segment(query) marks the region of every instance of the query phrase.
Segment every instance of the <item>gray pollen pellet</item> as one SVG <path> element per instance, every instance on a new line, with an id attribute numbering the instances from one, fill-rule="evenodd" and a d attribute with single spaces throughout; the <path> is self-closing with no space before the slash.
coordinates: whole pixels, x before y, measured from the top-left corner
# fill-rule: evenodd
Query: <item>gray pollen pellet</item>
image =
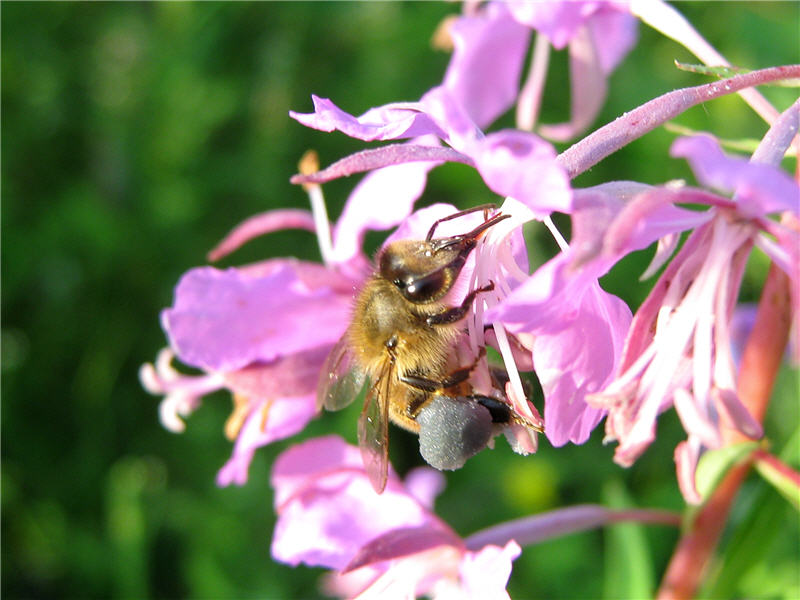
<path id="1" fill-rule="evenodd" d="M 440 470 L 453 470 L 462 467 L 466 460 L 484 448 L 490 440 L 492 432 L 492 421 L 490 413 L 486 408 L 474 401 L 437 395 L 421 410 L 416 419 L 420 425 L 419 438 L 421 454 L 428 464 Z"/>

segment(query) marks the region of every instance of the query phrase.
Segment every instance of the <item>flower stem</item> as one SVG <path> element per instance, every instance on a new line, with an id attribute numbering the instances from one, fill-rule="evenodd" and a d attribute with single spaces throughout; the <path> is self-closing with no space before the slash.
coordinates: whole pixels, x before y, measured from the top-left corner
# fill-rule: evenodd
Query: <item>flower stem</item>
<path id="1" fill-rule="evenodd" d="M 737 384 L 740 398 L 754 418 L 762 422 L 788 339 L 791 322 L 791 301 L 788 277 L 773 264 L 766 279 L 754 327 L 744 351 Z M 695 595 L 707 565 L 726 523 L 729 511 L 737 493 L 750 468 L 749 462 L 732 467 L 704 506 L 698 512 L 691 525 L 680 539 L 668 566 L 657 597 L 661 600 L 690 599 Z M 749 439 L 733 429 L 722 429 L 725 443 L 730 444 Z"/>
<path id="2" fill-rule="evenodd" d="M 626 145 L 663 124 L 670 119 L 699 104 L 756 85 L 778 80 L 800 77 L 800 65 L 788 65 L 762 69 L 704 85 L 679 89 L 660 96 L 626 113 L 615 120 L 597 130 L 561 153 L 557 159 L 568 175 L 572 179 Z"/>
<path id="3" fill-rule="evenodd" d="M 522 546 L 533 545 L 552 538 L 620 522 L 634 522 L 678 527 L 680 523 L 680 516 L 672 511 L 645 509 L 611 509 L 598 505 L 585 504 L 567 507 L 502 523 L 472 534 L 465 541 L 467 548 L 477 550 L 488 544 L 503 545 L 513 539 Z"/>

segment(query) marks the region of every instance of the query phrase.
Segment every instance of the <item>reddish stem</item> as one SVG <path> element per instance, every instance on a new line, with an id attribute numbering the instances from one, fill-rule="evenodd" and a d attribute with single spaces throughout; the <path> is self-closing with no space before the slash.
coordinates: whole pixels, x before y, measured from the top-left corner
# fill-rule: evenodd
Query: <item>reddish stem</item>
<path id="1" fill-rule="evenodd" d="M 800 473 L 775 456 L 763 450 L 759 449 L 753 453 L 753 459 L 757 466 L 766 466 L 790 482 L 800 490 Z"/>
<path id="2" fill-rule="evenodd" d="M 791 322 L 791 301 L 788 277 L 773 264 L 768 274 L 759 305 L 755 324 L 744 351 L 738 381 L 738 395 L 755 419 L 762 422 L 788 339 Z M 743 463 L 732 468 L 697 514 L 691 526 L 680 539 L 669 564 L 657 596 L 659 600 L 688 599 L 695 595 L 707 565 L 726 523 L 729 511 L 738 490 L 749 470 L 751 463 Z M 748 439 L 734 429 L 723 429 L 725 443 L 730 444 Z"/>

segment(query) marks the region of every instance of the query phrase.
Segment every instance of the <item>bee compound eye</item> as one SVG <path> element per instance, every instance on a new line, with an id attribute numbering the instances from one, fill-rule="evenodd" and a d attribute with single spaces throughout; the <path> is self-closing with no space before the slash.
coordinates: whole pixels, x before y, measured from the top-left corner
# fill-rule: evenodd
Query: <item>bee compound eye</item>
<path id="1" fill-rule="evenodd" d="M 492 435 L 492 416 L 486 408 L 477 403 L 461 399 L 438 395 L 421 410 L 416 419 L 420 426 L 419 438 L 421 454 L 428 464 L 440 470 L 454 470 L 463 466 L 467 459 L 486 447 Z"/>
<path id="2" fill-rule="evenodd" d="M 421 303 L 434 300 L 441 296 L 446 287 L 445 283 L 446 279 L 445 275 L 440 271 L 436 271 L 422 277 L 418 277 L 408 280 L 404 288 L 401 288 L 405 297 L 412 302 Z"/>

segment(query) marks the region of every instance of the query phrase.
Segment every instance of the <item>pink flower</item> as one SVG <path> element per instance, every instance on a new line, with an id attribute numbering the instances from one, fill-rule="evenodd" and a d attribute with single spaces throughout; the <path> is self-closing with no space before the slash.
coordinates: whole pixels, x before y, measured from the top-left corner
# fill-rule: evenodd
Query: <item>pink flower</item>
<path id="1" fill-rule="evenodd" d="M 694 471 L 702 450 L 721 446 L 720 426 L 724 424 L 754 438 L 761 436 L 761 428 L 739 401 L 736 391 L 736 374 L 732 355 L 730 322 L 745 263 L 756 239 L 765 227 L 774 231 L 778 224 L 764 220 L 766 214 L 780 210 L 798 211 L 798 186 L 776 167 L 724 156 L 712 138 L 703 136 L 676 140 L 672 154 L 687 157 L 701 183 L 735 194 L 733 202 L 718 198 L 716 207 L 703 214 L 710 220 L 694 231 L 668 266 L 634 317 L 616 378 L 602 391 L 589 397 L 590 404 L 609 411 L 606 427 L 606 439 L 620 441 L 614 457 L 619 464 L 630 465 L 654 439 L 656 416 L 670 405 L 674 406 L 688 434 L 688 441 L 680 443 L 675 452 L 679 482 L 685 498 L 692 503 L 700 501 L 694 482 Z"/>
<path id="2" fill-rule="evenodd" d="M 273 468 L 272 477 L 278 518 L 272 543 L 272 554 L 276 560 L 294 565 L 301 563 L 333 569 L 339 572 L 327 578 L 326 587 L 330 593 L 357 598 L 405 598 L 419 596 L 474 598 L 508 598 L 505 588 L 511 569 L 511 561 L 519 555 L 520 547 L 514 542 L 508 542 L 504 548 L 488 545 L 476 551 L 467 550 L 462 540 L 432 512 L 433 500 L 443 487 L 441 474 L 426 468 L 412 471 L 404 483 L 391 471 L 386 490 L 381 495 L 375 494 L 363 468 L 359 450 L 334 435 L 310 440 L 288 450 L 279 456 Z"/>
<path id="3" fill-rule="evenodd" d="M 548 41 L 556 49 L 568 48 L 570 62 L 571 114 L 569 122 L 555 125 L 540 125 L 537 131 L 545 137 L 557 141 L 569 140 L 588 128 L 597 116 L 607 95 L 607 78 L 637 41 L 637 21 L 631 14 L 626 2 L 600 1 L 575 1 L 557 0 L 548 2 L 523 1 L 508 3 L 509 9 L 516 20 L 536 30 L 540 35 L 536 42 L 529 74 L 518 99 L 517 114 L 517 127 L 526 130 L 533 130 L 538 114 L 549 56 Z"/>
<path id="4" fill-rule="evenodd" d="M 586 396 L 600 390 L 611 380 L 621 360 L 624 340 L 631 321 L 631 312 L 620 299 L 602 290 L 597 281 L 623 256 L 706 220 L 702 214 L 676 208 L 669 203 L 673 196 L 651 187 L 625 181 L 585 190 L 576 190 L 572 218 L 573 239 L 569 247 L 563 242 L 563 252 L 540 267 L 488 313 L 489 318 L 502 323 L 521 340 L 532 354 L 533 364 L 545 395 L 545 432 L 552 444 L 559 446 L 569 442 L 584 443 L 605 412 L 586 403 Z M 656 203 L 655 197 L 666 196 Z"/>
<path id="5" fill-rule="evenodd" d="M 144 364 L 140 372 L 141 381 L 149 392 L 166 396 L 160 406 L 161 423 L 170 431 L 181 432 L 185 427 L 183 419 L 199 406 L 202 396 L 224 388 L 233 394 L 234 410 L 225 427 L 226 437 L 236 441 L 232 457 L 220 471 L 217 478 L 218 485 L 244 484 L 255 448 L 299 433 L 316 413 L 316 379 L 329 350 L 342 334 L 348 321 L 353 288 L 359 282 L 346 273 L 344 266 L 358 263 L 359 256 L 350 261 L 330 267 L 289 258 L 271 260 L 243 267 L 220 270 L 210 267 L 196 268 L 185 274 L 176 288 L 174 305 L 162 313 L 162 322 L 172 349 L 162 351 L 155 364 Z M 210 255 L 220 258 L 255 236 L 286 227 L 298 227 L 314 231 L 314 221 L 306 211 L 271 211 L 247 220 L 233 231 Z M 170 365 L 176 355 L 184 363 L 202 370 L 202 375 L 184 375 Z"/>

